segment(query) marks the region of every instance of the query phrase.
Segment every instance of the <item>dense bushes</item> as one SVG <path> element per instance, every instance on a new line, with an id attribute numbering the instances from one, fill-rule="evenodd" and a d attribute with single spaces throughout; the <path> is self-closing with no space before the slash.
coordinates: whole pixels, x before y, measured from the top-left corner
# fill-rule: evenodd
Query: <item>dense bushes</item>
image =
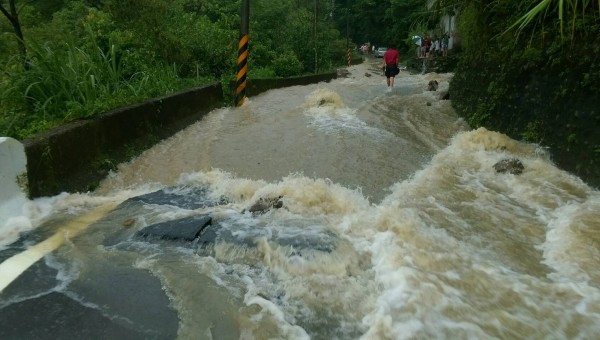
<path id="1" fill-rule="evenodd" d="M 502 35 L 511 23 L 517 20 L 514 13 L 523 13 L 522 4 L 515 1 L 498 1 L 498 7 L 480 7 L 474 2 L 467 6 L 459 19 L 464 51 L 451 84 L 452 101 L 458 112 L 466 117 L 473 127 L 483 126 L 506 133 L 516 139 L 539 143 L 550 148 L 555 161 L 562 167 L 577 174 L 593 185 L 600 186 L 600 107 L 598 103 L 600 88 L 600 20 L 597 7 L 588 8 L 589 13 L 576 19 L 571 31 L 561 36 L 561 22 L 549 16 L 522 30 L 518 36 L 510 34 Z M 489 25 L 487 20 L 492 18 L 505 25 Z"/>

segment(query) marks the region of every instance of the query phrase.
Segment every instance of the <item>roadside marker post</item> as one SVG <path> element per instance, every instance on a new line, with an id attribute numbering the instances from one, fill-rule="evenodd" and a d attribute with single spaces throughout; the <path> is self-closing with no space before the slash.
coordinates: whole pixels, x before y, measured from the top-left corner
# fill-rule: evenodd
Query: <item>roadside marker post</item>
<path id="1" fill-rule="evenodd" d="M 247 74 L 248 45 L 249 39 L 249 0 L 242 0 L 241 17 L 240 38 L 238 46 L 237 72 L 236 81 L 236 106 L 240 106 L 245 102 L 246 96 Z"/>
<path id="2" fill-rule="evenodd" d="M 351 53 L 350 48 L 348 48 L 347 53 L 347 60 L 348 66 L 351 66 Z"/>

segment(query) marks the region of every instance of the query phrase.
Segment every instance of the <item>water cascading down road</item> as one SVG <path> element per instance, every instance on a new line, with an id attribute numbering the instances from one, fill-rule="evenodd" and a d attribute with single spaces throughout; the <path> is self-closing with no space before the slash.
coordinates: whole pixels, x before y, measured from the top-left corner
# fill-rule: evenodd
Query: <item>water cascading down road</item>
<path id="1" fill-rule="evenodd" d="M 325 83 L 272 90 L 250 99 L 243 107 L 216 109 L 200 121 L 117 168 L 93 193 L 65 193 L 25 203 L 25 220 L 2 230 L 0 256 L 7 274 L 23 269 L 0 293 L 0 339 L 46 338 L 209 339 L 260 339 L 569 338 L 590 339 L 600 334 L 600 193 L 576 177 L 555 167 L 542 147 L 523 143 L 486 129 L 471 130 L 439 94 L 447 89 L 451 74 L 412 75 L 402 71 L 391 94 L 386 91 L 385 79 L 374 60 L 347 68 L 351 75 Z M 26 266 L 14 257 L 61 231 L 57 244 Z M 517 158 L 523 165 L 522 174 L 498 173 L 493 166 L 501 160 Z M 430 80 L 440 83 L 437 91 L 426 91 Z"/>

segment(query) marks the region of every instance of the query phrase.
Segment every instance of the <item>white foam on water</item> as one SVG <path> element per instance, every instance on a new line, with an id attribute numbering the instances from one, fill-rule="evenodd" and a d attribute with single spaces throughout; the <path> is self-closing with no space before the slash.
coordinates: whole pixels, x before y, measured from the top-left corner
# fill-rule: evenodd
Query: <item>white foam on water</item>
<path id="1" fill-rule="evenodd" d="M 596 193 L 591 193 L 587 201 L 581 202 L 572 201 L 570 204 L 566 204 L 553 211 L 547 227 L 546 239 L 544 243 L 538 247 L 544 253 L 545 263 L 556 271 L 548 275 L 556 282 L 572 282 L 580 284 L 591 284 L 598 288 L 600 287 L 600 268 L 598 268 L 598 260 L 600 256 L 598 229 L 600 225 L 600 196 Z"/>
<path id="2" fill-rule="evenodd" d="M 209 251 L 130 240 L 127 246 L 96 246 L 91 232 L 73 243 L 81 249 L 76 253 L 92 262 L 94 256 L 108 257 L 112 261 L 131 261 L 134 267 L 148 270 L 160 280 L 181 320 L 179 338 L 193 338 L 204 334 L 211 337 L 279 338 L 400 339 L 429 338 L 591 338 L 600 333 L 600 305 L 598 255 L 599 194 L 577 178 L 555 167 L 539 146 L 515 141 L 504 135 L 482 129 L 458 133 L 461 123 L 437 97 L 438 93 L 426 92 L 427 81 L 436 79 L 444 91 L 449 75 L 402 75 L 396 83 L 423 90 L 407 99 L 395 93 L 375 99 L 371 94 L 381 90 L 384 78 L 362 76 L 364 68 L 353 68 L 353 78 L 325 84 L 266 92 L 238 110 L 219 110 L 205 122 L 211 127 L 229 132 L 243 126 L 244 139 L 232 133 L 220 141 L 216 133 L 195 126 L 157 147 L 154 160 L 151 152 L 123 166 L 96 195 L 68 195 L 36 201 L 30 217 L 32 227 L 56 213 L 77 215 L 106 200 L 135 196 L 171 185 L 208 188 L 210 199 L 227 198 L 228 204 L 210 209 L 214 219 L 233 235 L 231 241 L 217 244 Z M 406 179 L 398 173 L 381 202 L 373 205 L 361 190 L 327 179 L 292 172 L 277 179 L 261 179 L 277 143 L 254 144 L 244 138 L 248 132 L 257 139 L 266 131 L 251 125 L 263 119 L 269 124 L 283 120 L 312 124 L 320 133 L 333 134 L 337 129 L 374 139 L 385 131 L 415 140 L 397 147 L 415 147 L 436 155 Z M 211 167 L 211 145 L 236 140 L 225 147 L 253 150 L 257 144 L 268 148 L 245 161 L 248 166 L 259 162 L 252 178 Z M 209 210 L 193 211 L 174 207 L 150 206 L 143 208 L 135 228 Z M 315 243 L 337 240 L 333 249 L 293 249 L 279 241 L 302 236 L 316 239 Z M 516 157 L 525 165 L 522 175 L 497 174 L 493 167 L 497 161 Z M 255 215 L 247 211 L 258 199 L 280 197 L 284 207 Z M 122 230 L 121 220 L 106 220 L 94 229 L 96 233 Z M 342 85 L 373 86 L 356 98 L 339 90 Z M 280 156 L 292 163 L 305 156 L 291 145 Z M 277 141 L 303 135 L 290 128 L 272 140 Z M 442 119 L 445 132 L 420 126 Z M 406 123 L 391 130 L 380 128 L 396 119 Z M 164 176 L 163 164 L 178 163 L 174 172 Z M 383 160 L 388 163 L 407 161 L 397 155 Z M 288 93 L 292 109 L 281 107 Z M 188 145 L 195 150 L 187 155 L 179 147 Z M 375 179 L 384 172 L 376 168 L 369 174 Z M 348 108 L 343 102 L 362 105 Z M 173 159 L 182 151 L 184 160 Z M 423 100 L 432 100 L 432 106 L 424 105 Z M 161 184 L 138 185 L 147 181 Z"/>
<path id="3" fill-rule="evenodd" d="M 311 118 L 310 124 L 328 133 L 337 133 L 342 130 L 368 135 L 372 138 L 382 139 L 394 136 L 387 131 L 377 128 L 371 126 L 357 116 L 357 109 L 351 109 L 345 106 L 340 96 L 333 91 L 327 88 L 320 88 L 307 95 L 305 105 L 306 108 L 305 115 Z"/>
<path id="4" fill-rule="evenodd" d="M 363 338 L 370 338 L 459 337 L 521 337 L 526 335 L 559 334 L 566 337 L 584 336 L 600 329 L 599 314 L 595 311 L 587 311 L 581 320 L 583 306 L 600 306 L 598 282 L 589 278 L 598 276 L 597 257 L 598 247 L 594 241 L 585 244 L 580 236 L 593 236 L 597 226 L 597 194 L 576 178 L 558 169 L 535 150 L 535 146 L 515 142 L 502 135 L 480 129 L 458 135 L 450 145 L 435 156 L 429 165 L 409 179 L 392 187 L 393 192 L 380 204 L 377 224 L 380 234 L 372 239 L 372 259 L 377 281 L 384 288 L 375 309 L 362 321 L 370 327 Z M 518 157 L 526 167 L 522 175 L 498 174 L 493 170 L 493 163 L 507 157 Z M 554 283 L 547 278 L 560 282 L 572 282 L 568 285 Z"/>
<path id="5" fill-rule="evenodd" d="M 538 249 L 552 248 L 553 237 L 546 238 L 546 229 L 561 228 L 557 215 L 571 221 L 579 219 L 566 202 L 577 201 L 584 204 L 588 220 L 594 221 L 593 192 L 574 177 L 555 168 L 534 145 L 520 144 L 493 132 L 479 130 L 458 135 L 452 144 L 435 156 L 431 163 L 408 180 L 394 185 L 391 194 L 378 206 L 371 205 L 357 192 L 324 180 L 293 175 L 274 183 L 237 178 L 221 172 L 187 174 L 181 178 L 183 183 L 204 183 L 221 194 L 234 197 L 238 208 L 246 207 L 259 197 L 283 195 L 286 208 L 258 216 L 265 233 L 258 241 L 259 247 L 251 249 L 222 245 L 215 258 L 229 264 L 247 261 L 247 265 L 260 265 L 276 277 L 247 275 L 260 292 L 256 301 L 269 301 L 260 311 L 274 309 L 285 314 L 285 322 L 275 315 L 269 318 L 287 324 L 297 319 L 310 326 L 318 313 L 326 313 L 333 324 L 343 325 L 366 338 L 412 338 L 426 335 L 468 337 L 512 337 L 524 334 L 533 336 L 553 332 L 569 337 L 588 334 L 599 327 L 597 311 L 588 308 L 599 304 L 598 289 L 587 285 L 567 285 L 547 281 L 560 266 L 568 268 L 561 276 L 580 270 L 585 274 L 597 271 L 592 265 L 584 268 L 569 261 L 545 267 L 552 257 L 549 250 L 542 254 Z M 336 233 L 351 246 L 351 250 L 338 254 L 301 258 L 296 257 L 269 242 L 279 228 L 285 228 L 294 219 L 303 220 L 307 234 L 327 229 Z M 507 157 L 519 157 L 526 167 L 522 175 L 496 174 L 493 169 L 494 162 Z M 228 226 L 239 236 L 247 236 L 251 225 L 257 225 L 249 215 Z M 333 282 L 363 299 L 357 303 L 346 295 L 335 295 Z M 268 286 L 279 291 L 287 302 L 264 298 Z M 353 253 L 359 261 L 338 261 Z M 563 241 L 560 246 L 571 250 L 578 246 Z M 566 313 L 559 305 L 573 306 L 572 313 Z M 322 294 L 329 294 L 336 299 L 324 299 Z M 292 228 L 286 231 L 291 234 L 298 232 Z M 587 257 L 596 258 L 592 250 Z M 585 315 L 582 322 L 576 315 Z"/>

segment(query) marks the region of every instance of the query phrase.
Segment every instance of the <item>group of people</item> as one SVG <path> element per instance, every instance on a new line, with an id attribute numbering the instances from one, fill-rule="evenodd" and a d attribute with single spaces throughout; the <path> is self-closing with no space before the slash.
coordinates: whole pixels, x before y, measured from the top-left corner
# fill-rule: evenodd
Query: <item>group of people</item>
<path id="1" fill-rule="evenodd" d="M 365 54 L 370 54 L 371 51 L 375 52 L 374 51 L 375 47 L 373 44 L 372 46 L 370 42 L 367 42 L 360 47 L 360 51 L 364 53 Z"/>
<path id="2" fill-rule="evenodd" d="M 421 58 L 428 58 L 431 56 L 438 56 L 440 55 L 444 57 L 447 56 L 450 37 L 448 33 L 444 33 L 444 35 L 440 38 L 434 35 L 433 40 L 430 35 L 424 35 L 420 39 L 420 43 L 418 49 L 420 59 Z"/>

